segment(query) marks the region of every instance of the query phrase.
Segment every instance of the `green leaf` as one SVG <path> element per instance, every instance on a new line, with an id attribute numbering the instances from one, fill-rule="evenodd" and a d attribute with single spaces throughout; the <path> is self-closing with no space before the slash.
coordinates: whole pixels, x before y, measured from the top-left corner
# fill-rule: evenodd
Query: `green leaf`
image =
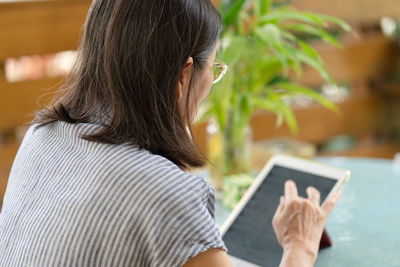
<path id="1" fill-rule="evenodd" d="M 210 110 L 214 113 L 215 117 L 216 120 L 219 126 L 220 127 L 224 125 L 225 121 L 225 113 L 222 107 L 222 104 L 220 100 L 221 96 L 221 93 L 217 91 L 220 91 L 215 89 L 209 97 L 209 100 L 211 103 L 212 108 Z"/>
<path id="2" fill-rule="evenodd" d="M 245 12 L 240 12 L 239 15 L 237 25 L 236 33 L 238 36 L 242 36 L 244 35 L 246 31 L 246 27 L 245 22 L 249 20 L 250 16 Z"/>
<path id="3" fill-rule="evenodd" d="M 262 109 L 269 110 L 273 112 L 279 112 L 276 107 L 274 103 L 267 98 L 263 98 L 254 96 L 252 100 L 254 104 L 254 108 L 257 109 Z"/>
<path id="4" fill-rule="evenodd" d="M 321 39 L 326 42 L 336 46 L 341 47 L 340 43 L 335 37 L 331 35 L 323 29 L 312 26 L 305 24 L 292 23 L 288 23 L 284 25 L 284 29 L 295 30 L 293 31 L 304 33 L 315 36 Z"/>
<path id="5" fill-rule="evenodd" d="M 270 12 L 271 6 L 271 0 L 259 0 L 260 2 L 261 15 L 268 14 L 266 13 Z"/>
<path id="6" fill-rule="evenodd" d="M 290 78 L 285 76 L 283 76 L 279 74 L 278 74 L 276 75 L 272 78 L 272 79 L 268 81 L 268 86 L 270 86 L 281 83 L 285 83 L 290 82 Z"/>
<path id="7" fill-rule="evenodd" d="M 246 48 L 248 42 L 247 41 L 244 37 L 240 36 L 234 36 L 234 37 L 223 40 L 221 41 L 225 42 L 225 41 L 229 43 L 224 52 L 223 53 L 222 57 L 223 61 L 229 65 L 227 66 L 234 66 L 240 58 Z"/>
<path id="8" fill-rule="evenodd" d="M 282 115 L 281 109 L 278 108 L 274 102 L 267 98 L 257 97 L 258 96 L 253 96 L 252 98 L 253 106 L 254 110 L 267 110 L 272 112 L 276 114 L 277 118 L 276 127 L 280 127 L 283 124 L 284 120 L 283 113 Z"/>
<path id="9" fill-rule="evenodd" d="M 250 119 L 252 111 L 252 107 L 251 103 L 250 98 L 247 93 L 243 95 L 241 95 L 239 102 L 239 110 L 240 110 L 238 123 L 244 127 L 246 125 L 247 125 Z"/>
<path id="10" fill-rule="evenodd" d="M 318 54 L 316 54 L 315 50 L 306 49 L 305 46 L 302 45 L 303 50 L 299 50 L 295 51 L 296 56 L 298 60 L 308 65 L 316 70 L 327 82 L 331 83 L 335 83 L 334 79 L 333 78 L 328 72 L 325 67 L 323 63 L 319 58 Z M 318 58 L 315 57 L 318 56 Z"/>
<path id="11" fill-rule="evenodd" d="M 270 10 L 271 1 L 269 0 L 254 0 L 253 3 L 254 13 L 257 20 L 258 20 L 258 18 L 268 13 Z"/>
<path id="12" fill-rule="evenodd" d="M 259 97 L 255 97 L 251 100 L 254 102 L 254 109 L 260 109 L 269 110 L 275 113 L 277 117 L 276 127 L 280 127 L 284 121 L 286 123 L 293 134 L 297 134 L 298 128 L 295 116 L 293 111 L 286 104 L 283 100 L 280 95 L 274 93 L 270 90 L 267 91 L 269 92 L 268 96 L 263 98 Z"/>
<path id="13" fill-rule="evenodd" d="M 277 98 L 276 100 L 275 98 L 275 103 L 282 113 L 282 115 L 292 134 L 297 134 L 298 132 L 298 127 L 295 115 L 292 109 L 286 105 L 286 104 L 281 98 Z"/>
<path id="14" fill-rule="evenodd" d="M 290 93 L 294 95 L 303 95 L 308 97 L 323 105 L 324 107 L 337 113 L 339 113 L 340 112 L 336 104 L 332 102 L 328 99 L 319 93 L 312 89 L 304 86 L 292 83 L 280 83 L 276 84 L 276 88 L 281 88 L 286 90 Z"/>
<path id="15" fill-rule="evenodd" d="M 323 21 L 329 22 L 337 25 L 343 29 L 344 30 L 348 32 L 349 32 L 352 30 L 351 26 L 342 20 L 336 17 L 327 15 L 319 14 L 314 14 L 312 15 Z M 307 13 L 310 14 L 312 13 Z"/>
<path id="16" fill-rule="evenodd" d="M 294 47 L 290 42 L 283 42 L 283 46 L 281 49 L 285 51 L 284 55 L 279 54 L 281 53 L 276 54 L 280 56 L 284 56 L 286 61 L 287 61 L 287 66 L 283 66 L 283 74 L 287 76 L 288 74 L 287 69 L 285 68 L 290 67 L 294 70 L 297 77 L 301 77 L 302 73 L 302 67 L 301 62 L 297 56 L 298 52 L 298 47 Z"/>
<path id="17" fill-rule="evenodd" d="M 276 25 L 268 23 L 270 24 L 266 24 L 261 27 L 256 27 L 254 30 L 255 35 L 267 45 L 275 54 L 280 60 L 282 64 L 284 71 L 287 72 L 288 66 L 288 56 L 287 52 L 284 48 L 282 42 L 282 38 L 280 29 L 276 26 Z"/>
<path id="18" fill-rule="evenodd" d="M 261 27 L 255 27 L 254 31 L 257 37 L 258 37 L 268 45 L 278 46 L 282 46 L 281 39 L 281 35 L 280 30 L 276 25 L 272 24 L 268 23 L 270 24 L 266 24 Z"/>
<path id="19" fill-rule="evenodd" d="M 225 13 L 223 15 L 223 22 L 226 28 L 227 28 L 235 22 L 239 15 L 239 14 L 242 10 L 242 6 L 245 4 L 246 0 L 238 0 L 236 1 L 235 1 L 231 8 Z"/>
<path id="20" fill-rule="evenodd" d="M 299 40 L 298 43 L 304 52 L 308 55 L 322 64 L 323 64 L 322 60 L 316 50 L 306 43 L 302 41 Z"/>
<path id="21" fill-rule="evenodd" d="M 261 88 L 266 86 L 277 74 L 278 73 L 280 73 L 282 69 L 282 65 L 281 61 L 277 58 L 273 56 L 269 57 L 267 58 L 269 59 L 264 59 L 262 63 L 260 63 L 257 67 L 258 73 L 255 75 L 253 85 L 252 91 L 253 93 L 257 93 Z"/>
<path id="22" fill-rule="evenodd" d="M 293 42 L 297 42 L 299 39 L 293 34 L 281 29 L 281 33 L 283 37 L 289 41 Z"/>
<path id="23" fill-rule="evenodd" d="M 307 13 L 296 11 L 291 10 L 287 8 L 282 8 L 275 10 L 268 14 L 261 17 L 260 16 L 259 22 L 262 24 L 272 23 L 276 24 L 280 24 L 288 20 L 301 22 L 306 23 L 313 25 L 317 25 L 322 26 L 324 25 L 324 21 L 320 18 L 316 16 L 314 16 L 309 13 Z"/>

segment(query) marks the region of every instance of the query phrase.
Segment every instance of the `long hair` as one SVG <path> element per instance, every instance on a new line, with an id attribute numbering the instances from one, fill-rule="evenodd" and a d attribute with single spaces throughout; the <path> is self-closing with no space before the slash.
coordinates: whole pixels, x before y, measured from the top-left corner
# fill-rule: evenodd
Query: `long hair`
<path id="1" fill-rule="evenodd" d="M 198 167 L 204 164 L 205 158 L 187 130 L 189 118 L 189 104 L 190 84 L 186 106 L 187 114 L 180 114 L 177 97 L 177 88 L 182 70 L 189 57 L 193 58 L 193 72 L 191 84 L 196 81 L 196 75 L 205 67 L 205 60 L 212 53 L 221 30 L 221 18 L 219 13 L 209 0 L 94 0 L 90 8 L 84 27 L 76 63 L 52 104 L 38 112 L 34 121 L 40 127 L 55 121 L 64 121 L 70 123 L 86 123 L 95 121 L 105 126 L 98 132 L 81 137 L 91 141 L 116 144 L 129 143 L 167 158 L 182 168 Z"/>

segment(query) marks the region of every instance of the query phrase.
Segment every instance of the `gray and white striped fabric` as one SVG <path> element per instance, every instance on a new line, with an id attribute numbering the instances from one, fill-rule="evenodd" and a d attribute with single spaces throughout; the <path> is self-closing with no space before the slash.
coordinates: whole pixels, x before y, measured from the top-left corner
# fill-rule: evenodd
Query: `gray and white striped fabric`
<path id="1" fill-rule="evenodd" d="M 79 136 L 98 130 L 101 126 L 94 124 L 71 124 L 63 122 L 55 122 L 35 130 L 32 126 L 28 131 L 16 157 L 10 176 L 0 218 L 0 267 L 33 266 L 43 267 L 52 266 L 181 266 L 192 257 L 211 248 L 219 248 L 226 249 L 214 220 L 215 195 L 211 186 L 201 178 L 184 172 L 167 159 L 129 145 L 119 145 L 103 144 L 84 140 Z"/>

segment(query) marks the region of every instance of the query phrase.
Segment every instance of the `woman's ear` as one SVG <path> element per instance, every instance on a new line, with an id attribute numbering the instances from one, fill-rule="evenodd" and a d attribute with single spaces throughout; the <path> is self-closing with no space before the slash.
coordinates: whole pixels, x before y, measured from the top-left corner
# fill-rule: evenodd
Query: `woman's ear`
<path id="1" fill-rule="evenodd" d="M 182 71 L 179 81 L 177 89 L 177 99 L 179 103 L 183 97 L 183 96 L 187 94 L 187 90 L 189 86 L 190 81 L 192 74 L 193 57 L 189 57 Z"/>

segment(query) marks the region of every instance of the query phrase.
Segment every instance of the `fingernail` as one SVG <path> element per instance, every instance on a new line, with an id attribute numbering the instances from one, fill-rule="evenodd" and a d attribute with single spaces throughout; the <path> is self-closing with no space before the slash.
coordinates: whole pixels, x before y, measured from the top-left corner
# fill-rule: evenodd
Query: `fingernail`
<path id="1" fill-rule="evenodd" d="M 287 180 L 287 183 L 294 185 L 295 185 L 294 181 L 292 180 Z"/>

